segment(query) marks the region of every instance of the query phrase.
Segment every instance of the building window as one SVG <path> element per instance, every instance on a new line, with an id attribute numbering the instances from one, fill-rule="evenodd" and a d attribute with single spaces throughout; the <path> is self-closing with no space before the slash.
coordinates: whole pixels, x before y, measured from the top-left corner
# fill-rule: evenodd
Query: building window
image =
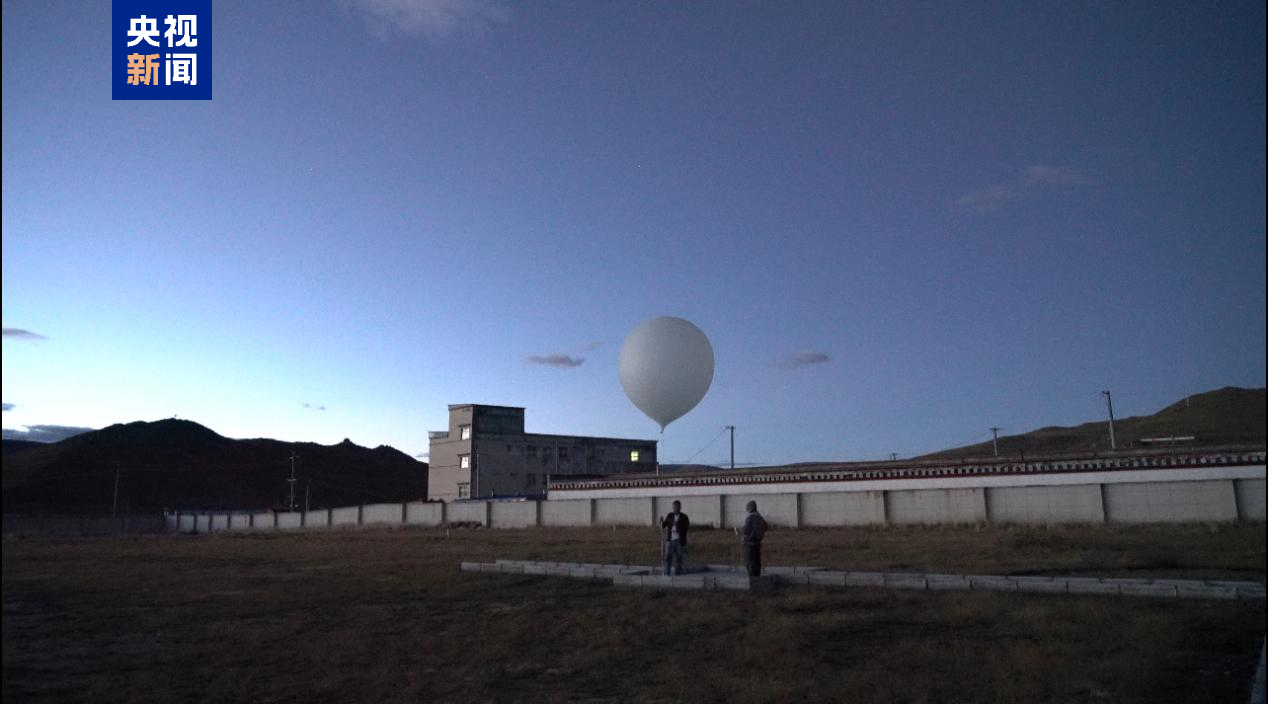
<path id="1" fill-rule="evenodd" d="M 463 425 L 459 427 L 459 432 L 460 440 L 467 440 L 471 439 L 471 425 Z"/>
<path id="2" fill-rule="evenodd" d="M 639 450 L 631 450 L 630 453 L 630 462 L 639 462 L 640 454 Z"/>
<path id="3" fill-rule="evenodd" d="M 526 473 L 526 486 L 531 487 L 535 487 L 537 482 L 537 475 L 534 473 Z"/>
<path id="4" fill-rule="evenodd" d="M 537 446 L 533 445 L 527 445 L 526 448 L 526 453 L 527 457 L 534 458 L 537 456 Z"/>
<path id="5" fill-rule="evenodd" d="M 568 447 L 559 447 L 558 452 L 559 460 L 564 461 L 568 459 Z"/>
<path id="6" fill-rule="evenodd" d="M 459 465 L 460 469 L 470 469 L 470 455 L 464 454 L 459 456 Z"/>
<path id="7" fill-rule="evenodd" d="M 457 499 L 465 499 L 470 498 L 470 483 L 457 483 Z"/>

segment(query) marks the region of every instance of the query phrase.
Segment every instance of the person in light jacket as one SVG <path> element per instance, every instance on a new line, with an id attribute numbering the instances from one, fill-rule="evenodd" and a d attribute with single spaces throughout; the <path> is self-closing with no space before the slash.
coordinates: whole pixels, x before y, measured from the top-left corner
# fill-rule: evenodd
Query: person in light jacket
<path id="1" fill-rule="evenodd" d="M 749 501 L 746 505 L 747 516 L 743 526 L 735 530 L 741 538 L 745 551 L 745 561 L 748 572 L 751 577 L 761 576 L 761 545 L 768 525 L 757 509 L 756 501 Z"/>
<path id="2" fill-rule="evenodd" d="M 690 525 L 689 517 L 681 511 L 681 503 L 677 501 L 672 501 L 672 512 L 663 517 L 661 521 L 661 527 L 663 534 L 663 547 L 664 571 L 665 575 L 682 574 L 682 565 L 683 551 L 687 544 L 687 537 Z"/>

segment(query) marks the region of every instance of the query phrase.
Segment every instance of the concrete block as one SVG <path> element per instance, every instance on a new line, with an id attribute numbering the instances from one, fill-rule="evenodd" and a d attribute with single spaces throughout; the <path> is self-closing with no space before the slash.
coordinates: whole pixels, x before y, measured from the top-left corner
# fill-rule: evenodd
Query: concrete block
<path id="1" fill-rule="evenodd" d="M 1143 578 L 1102 578 L 1100 581 L 1107 584 L 1116 584 L 1121 586 L 1126 585 L 1152 585 L 1155 580 Z"/>
<path id="2" fill-rule="evenodd" d="M 1038 593 L 1067 593 L 1068 589 L 1068 585 L 1065 581 L 1057 580 L 1049 580 L 1045 581 L 1033 580 L 1017 581 L 1017 590 L 1021 592 Z"/>
<path id="3" fill-rule="evenodd" d="M 926 575 L 927 590 L 934 591 L 969 590 L 971 585 L 968 580 L 961 577 L 942 575 Z"/>
<path id="4" fill-rule="evenodd" d="M 1119 596 L 1120 585 L 1113 583 L 1105 583 L 1098 580 L 1080 580 L 1067 580 L 1067 592 L 1071 594 L 1076 594 L 1110 596 Z"/>
<path id="5" fill-rule="evenodd" d="M 533 575 L 544 575 L 548 574 L 548 569 L 542 565 L 533 565 L 525 565 L 523 569 L 524 574 Z"/>
<path id="6" fill-rule="evenodd" d="M 1230 587 L 1208 586 L 1183 586 L 1177 587 L 1177 597 L 1187 599 L 1205 599 L 1232 600 L 1237 598 L 1237 589 Z"/>
<path id="7" fill-rule="evenodd" d="M 594 568 L 582 567 L 569 568 L 568 576 L 575 578 L 593 579 L 596 576 Z"/>
<path id="8" fill-rule="evenodd" d="M 621 574 L 623 575 L 618 575 L 613 578 L 613 582 L 614 586 L 642 587 L 644 578 L 642 575 L 632 574 Z"/>
<path id="9" fill-rule="evenodd" d="M 480 563 L 474 562 L 461 562 L 461 571 L 473 571 L 477 572 L 480 571 L 481 567 Z"/>
<path id="10" fill-rule="evenodd" d="M 1014 580 L 1000 577 L 978 577 L 970 579 L 970 588 L 975 591 L 1016 591 L 1018 583 Z"/>
<path id="11" fill-rule="evenodd" d="M 822 572 L 816 572 L 808 574 L 808 583 L 829 586 L 845 586 L 847 573 L 835 571 L 824 571 Z"/>
<path id="12" fill-rule="evenodd" d="M 1205 584 L 1212 586 L 1230 587 L 1235 589 L 1243 588 L 1264 587 L 1262 583 L 1250 581 L 1236 581 L 1214 580 L 1208 580 Z"/>
<path id="13" fill-rule="evenodd" d="M 755 593 L 768 593 L 775 590 L 777 583 L 773 577 L 762 576 L 758 577 L 749 577 L 749 591 Z"/>
<path id="14" fill-rule="evenodd" d="M 1177 596 L 1177 588 L 1173 585 L 1137 584 L 1120 584 L 1120 594 L 1124 596 L 1157 597 L 1155 598 L 1173 598 Z"/>
<path id="15" fill-rule="evenodd" d="M 845 585 L 852 587 L 885 587 L 885 576 L 880 573 L 856 572 L 850 572 L 845 575 Z"/>
<path id="16" fill-rule="evenodd" d="M 786 574 L 773 575 L 781 584 L 805 586 L 809 584 L 809 573 L 784 573 Z"/>
<path id="17" fill-rule="evenodd" d="M 720 575 L 713 577 L 714 587 L 719 590 L 740 591 L 750 591 L 750 578 L 746 575 Z"/>
<path id="18" fill-rule="evenodd" d="M 674 589 L 692 589 L 699 590 L 705 588 L 705 577 L 683 576 L 672 576 L 667 579 L 669 579 L 668 586 Z"/>
<path id="19" fill-rule="evenodd" d="M 511 574 L 525 574 L 525 566 L 517 564 L 499 564 L 498 567 L 500 572 Z"/>
<path id="20" fill-rule="evenodd" d="M 884 583 L 886 587 L 896 589 L 927 590 L 927 583 L 924 575 L 918 574 L 886 574 L 884 577 Z"/>
<path id="21" fill-rule="evenodd" d="M 497 573 L 501 572 L 500 566 L 490 563 L 482 563 L 480 566 L 480 571 L 483 572 Z"/>
<path id="22" fill-rule="evenodd" d="M 548 575 L 553 576 L 559 576 L 566 577 L 571 576 L 571 570 L 572 568 L 566 565 L 550 565 L 545 568 Z"/>
<path id="23" fill-rule="evenodd" d="M 1257 599 L 1261 600 L 1265 599 L 1265 589 L 1261 584 L 1260 586 L 1248 587 L 1241 587 L 1237 588 L 1237 595 L 1239 599 Z"/>

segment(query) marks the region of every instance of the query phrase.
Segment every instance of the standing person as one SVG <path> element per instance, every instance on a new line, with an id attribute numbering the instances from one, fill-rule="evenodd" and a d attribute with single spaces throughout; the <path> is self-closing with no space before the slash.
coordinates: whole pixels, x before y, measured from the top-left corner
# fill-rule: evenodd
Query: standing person
<path id="1" fill-rule="evenodd" d="M 767 529 L 767 523 L 757 510 L 756 501 L 749 501 L 746 505 L 747 516 L 744 525 L 736 531 L 741 537 L 745 550 L 745 560 L 749 575 L 754 578 L 761 575 L 761 544 Z"/>
<path id="2" fill-rule="evenodd" d="M 681 512 L 681 502 L 676 500 L 672 502 L 672 512 L 663 517 L 661 521 L 664 546 L 664 575 L 682 574 L 682 563 L 683 551 L 687 544 L 687 536 L 690 524 L 687 514 Z"/>

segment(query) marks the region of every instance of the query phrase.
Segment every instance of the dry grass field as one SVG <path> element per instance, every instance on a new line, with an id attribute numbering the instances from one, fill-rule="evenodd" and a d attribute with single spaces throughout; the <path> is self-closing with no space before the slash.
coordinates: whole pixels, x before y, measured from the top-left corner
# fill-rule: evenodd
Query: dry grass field
<path id="1" fill-rule="evenodd" d="M 458 561 L 503 558 L 648 563 L 656 553 L 651 529 L 383 530 L 80 539 L 8 538 L 3 545 L 3 695 L 7 701 L 459 702 L 1244 702 L 1264 635 L 1264 602 L 1208 602 L 980 593 L 937 593 L 785 588 L 773 594 L 661 593 L 546 578 L 460 573 Z M 814 564 L 831 568 L 1264 579 L 1264 525 L 1233 526 L 1006 528 L 911 528 L 774 531 L 768 536 L 768 564 Z M 698 530 L 689 557 L 698 562 L 735 562 L 730 534 Z"/>

